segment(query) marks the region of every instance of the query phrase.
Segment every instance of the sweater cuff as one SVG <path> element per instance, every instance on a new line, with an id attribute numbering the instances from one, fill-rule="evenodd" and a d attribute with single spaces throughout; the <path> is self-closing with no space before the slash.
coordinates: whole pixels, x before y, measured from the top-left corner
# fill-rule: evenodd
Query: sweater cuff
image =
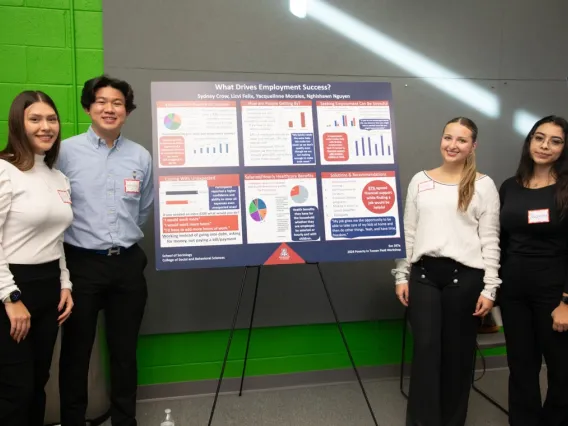
<path id="1" fill-rule="evenodd" d="M 409 279 L 409 273 L 400 271 L 401 270 L 393 270 L 392 273 L 394 276 L 396 285 L 400 284 L 407 283 Z"/>
<path id="2" fill-rule="evenodd" d="M 488 299 L 492 301 L 495 301 L 497 296 L 497 287 L 492 286 L 491 288 L 485 288 L 481 293 L 481 295 Z"/>
<path id="3" fill-rule="evenodd" d="M 11 284 L 13 285 L 6 286 L 0 289 L 0 304 L 6 298 L 14 291 L 19 289 L 16 284 Z"/>

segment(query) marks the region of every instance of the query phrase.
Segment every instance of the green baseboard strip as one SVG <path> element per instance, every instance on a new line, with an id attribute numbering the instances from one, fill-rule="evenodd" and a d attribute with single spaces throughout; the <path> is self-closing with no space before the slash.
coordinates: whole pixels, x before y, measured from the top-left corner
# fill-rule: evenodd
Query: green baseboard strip
<path id="1" fill-rule="evenodd" d="M 340 335 L 335 324 L 320 324 L 253 329 L 247 365 L 247 376 L 265 376 L 349 369 L 351 365 Z M 146 335 L 140 337 L 138 351 L 139 384 L 143 386 L 209 380 L 216 380 L 220 373 L 229 334 L 227 330 L 163 335 Z M 344 323 L 343 328 L 357 367 L 378 367 L 400 364 L 402 340 L 402 320 L 389 320 L 384 321 Z M 241 378 L 248 330 L 236 330 L 225 372 L 225 378 Z M 482 350 L 485 356 L 505 355 L 504 346 Z M 406 361 L 411 361 L 412 339 L 409 332 L 406 351 Z"/>

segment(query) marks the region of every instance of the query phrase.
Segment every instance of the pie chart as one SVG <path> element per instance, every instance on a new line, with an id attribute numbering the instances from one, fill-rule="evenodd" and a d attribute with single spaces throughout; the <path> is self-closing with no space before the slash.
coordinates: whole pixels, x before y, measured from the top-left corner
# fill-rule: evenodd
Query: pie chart
<path id="1" fill-rule="evenodd" d="M 249 214 L 252 219 L 257 222 L 261 222 L 264 220 L 267 213 L 267 208 L 265 203 L 262 199 L 258 198 L 257 199 L 253 199 L 249 205 Z"/>
<path id="2" fill-rule="evenodd" d="M 178 115 L 174 113 L 169 113 L 171 114 L 167 114 L 164 118 L 164 124 L 167 129 L 172 130 L 178 130 L 181 125 L 181 117 Z"/>
<path id="3" fill-rule="evenodd" d="M 301 204 L 307 201 L 309 195 L 308 191 L 305 186 L 300 185 L 296 185 L 291 189 L 290 194 L 291 197 L 294 202 L 297 203 Z"/>

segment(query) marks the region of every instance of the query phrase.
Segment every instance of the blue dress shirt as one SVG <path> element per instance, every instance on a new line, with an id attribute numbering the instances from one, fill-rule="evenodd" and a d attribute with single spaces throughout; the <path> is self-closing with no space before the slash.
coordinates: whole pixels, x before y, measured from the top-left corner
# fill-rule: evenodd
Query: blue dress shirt
<path id="1" fill-rule="evenodd" d="M 62 141 L 57 167 L 70 180 L 72 205 L 74 220 L 65 233 L 65 243 L 88 249 L 105 250 L 114 247 L 130 247 L 144 237 L 141 228 L 148 218 L 153 202 L 152 158 L 146 148 L 120 135 L 111 149 L 90 127 L 87 132 Z M 133 180 L 139 180 L 139 192 L 133 192 L 131 184 Z M 130 185 L 127 192 L 126 187 L 128 180 Z"/>

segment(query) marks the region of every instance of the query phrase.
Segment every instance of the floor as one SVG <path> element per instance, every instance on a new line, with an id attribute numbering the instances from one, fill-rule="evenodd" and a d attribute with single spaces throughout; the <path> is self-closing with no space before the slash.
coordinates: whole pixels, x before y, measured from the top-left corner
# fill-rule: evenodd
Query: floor
<path id="1" fill-rule="evenodd" d="M 236 395 L 220 395 L 212 424 L 214 426 L 230 426 L 234 425 L 255 426 L 341 426 L 349 425 L 362 426 L 374 425 L 361 390 L 356 382 L 320 386 L 249 392 L 240 397 Z M 214 396 L 204 396 L 165 400 L 140 402 L 138 408 L 138 426 L 159 426 L 164 417 L 164 409 L 170 408 L 175 421 L 175 426 L 207 426 Z M 384 426 L 404 426 L 404 418 L 406 401 L 399 391 L 397 378 L 377 381 L 368 381 L 364 383 L 379 425 Z M 467 426 L 508 426 L 507 416 L 476 393 L 472 391 Z M 508 371 L 504 369 L 485 372 L 485 376 L 477 382 L 478 386 L 506 407 L 507 401 L 507 385 Z M 545 382 L 543 373 L 543 390 Z"/>

